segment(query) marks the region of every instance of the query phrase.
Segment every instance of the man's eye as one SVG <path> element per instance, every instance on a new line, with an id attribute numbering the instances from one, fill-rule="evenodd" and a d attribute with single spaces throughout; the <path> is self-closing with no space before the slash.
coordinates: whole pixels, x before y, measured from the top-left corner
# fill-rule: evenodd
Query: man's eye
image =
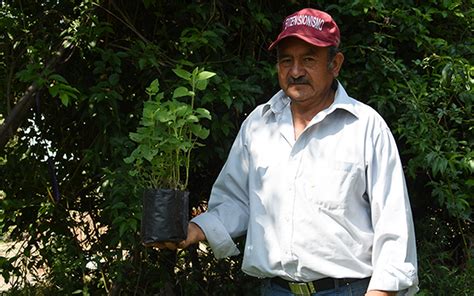
<path id="1" fill-rule="evenodd" d="M 314 58 L 310 57 L 305 57 L 304 60 L 304 62 L 313 62 L 316 60 Z"/>
<path id="2" fill-rule="evenodd" d="M 287 65 L 291 63 L 291 59 L 282 59 L 278 62 L 282 65 Z"/>

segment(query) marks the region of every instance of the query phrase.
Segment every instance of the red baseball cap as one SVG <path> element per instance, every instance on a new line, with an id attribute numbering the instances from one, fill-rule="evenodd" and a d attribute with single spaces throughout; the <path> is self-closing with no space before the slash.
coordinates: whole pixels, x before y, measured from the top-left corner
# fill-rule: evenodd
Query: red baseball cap
<path id="1" fill-rule="evenodd" d="M 295 37 L 300 39 L 313 45 L 321 47 L 334 46 L 338 47 L 340 43 L 340 32 L 338 26 L 330 15 L 322 11 L 309 8 L 305 8 L 286 17 L 282 25 L 282 30 L 275 41 L 271 43 L 268 49 L 271 50 L 283 39 L 287 37 Z"/>

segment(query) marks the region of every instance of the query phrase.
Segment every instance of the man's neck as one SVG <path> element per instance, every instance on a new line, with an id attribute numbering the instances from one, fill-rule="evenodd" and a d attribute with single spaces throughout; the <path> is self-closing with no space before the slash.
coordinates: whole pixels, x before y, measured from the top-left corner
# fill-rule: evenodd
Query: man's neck
<path id="1" fill-rule="evenodd" d="M 298 102 L 294 101 L 291 102 L 291 108 L 294 128 L 295 136 L 295 140 L 299 139 L 298 138 L 311 121 L 318 113 L 327 108 L 334 102 L 335 93 L 332 89 L 327 92 L 323 99 L 315 100 L 310 100 L 302 102 Z"/>

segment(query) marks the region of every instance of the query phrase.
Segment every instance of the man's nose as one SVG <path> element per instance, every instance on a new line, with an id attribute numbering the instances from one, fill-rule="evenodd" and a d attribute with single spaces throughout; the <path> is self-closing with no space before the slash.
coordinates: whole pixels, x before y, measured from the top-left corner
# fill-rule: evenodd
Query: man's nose
<path id="1" fill-rule="evenodd" d="M 305 75 L 305 70 L 301 63 L 297 61 L 295 61 L 292 65 L 290 69 L 290 74 L 293 78 L 297 78 L 301 77 Z"/>

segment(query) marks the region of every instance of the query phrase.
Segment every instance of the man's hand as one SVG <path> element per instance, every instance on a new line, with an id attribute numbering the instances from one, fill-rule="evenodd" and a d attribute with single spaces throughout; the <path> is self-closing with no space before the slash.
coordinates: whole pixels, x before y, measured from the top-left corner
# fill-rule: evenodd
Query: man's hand
<path id="1" fill-rule="evenodd" d="M 185 248 L 193 244 L 195 244 L 206 239 L 204 232 L 202 230 L 197 224 L 190 222 L 188 225 L 188 232 L 186 240 L 184 240 L 178 243 L 170 242 L 162 242 L 154 244 L 153 247 L 155 247 L 161 249 L 171 249 L 169 250 L 181 249 Z"/>
<path id="2" fill-rule="evenodd" d="M 375 290 L 370 290 L 364 295 L 367 296 L 396 296 L 396 292 L 383 291 Z"/>

